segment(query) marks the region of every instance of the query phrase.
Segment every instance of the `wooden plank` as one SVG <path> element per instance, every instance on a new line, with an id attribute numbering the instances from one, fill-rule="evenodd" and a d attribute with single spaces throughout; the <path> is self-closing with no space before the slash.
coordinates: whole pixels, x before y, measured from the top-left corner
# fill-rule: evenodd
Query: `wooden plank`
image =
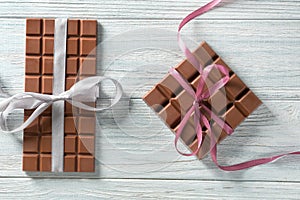
<path id="1" fill-rule="evenodd" d="M 109 179 L 99 180 L 65 179 L 61 180 L 55 179 L 35 179 L 25 178 L 23 179 L 11 178 L 0 179 L 0 186 L 1 190 L 0 197 L 2 199 L 45 199 L 43 198 L 52 199 L 112 199 L 183 199 L 253 199 L 300 199 L 300 194 L 299 189 L 300 183 L 276 182 L 253 182 L 241 181 L 237 182 L 227 181 L 188 181 L 166 180 L 143 180 Z"/>
<path id="2" fill-rule="evenodd" d="M 186 37 L 196 41 L 193 48 L 203 40 L 206 40 L 214 49 L 243 80 L 248 85 L 256 92 L 258 96 L 264 100 L 289 100 L 297 101 L 299 96 L 300 83 L 297 78 L 300 76 L 300 57 L 297 55 L 300 50 L 300 38 L 296 36 L 300 34 L 299 24 L 299 20 L 278 20 L 274 21 L 264 20 L 260 20 L 242 21 L 238 20 L 231 21 L 211 20 L 196 23 L 183 32 Z M 176 39 L 176 33 L 174 32 L 173 38 L 167 38 L 163 41 L 157 39 L 153 41 L 154 47 L 149 49 L 145 40 L 136 37 L 134 30 L 140 28 L 142 33 L 144 28 L 153 28 L 152 31 L 160 32 L 155 27 L 164 27 L 169 35 L 171 30 L 176 30 L 177 22 L 165 20 L 114 20 L 113 22 L 119 26 L 111 26 L 112 20 L 101 20 L 102 30 L 99 38 L 105 41 L 114 36 L 124 36 L 124 31 L 133 31 L 131 37 L 126 37 L 126 41 L 115 41 L 116 48 L 111 48 L 110 43 L 105 42 L 106 46 L 99 46 L 98 69 L 98 73 L 113 77 L 119 80 L 124 86 L 128 94 L 135 98 L 139 98 L 164 76 L 169 68 L 174 66 L 184 58 L 177 46 Z M 25 31 L 25 20 L 13 20 L 7 19 L 0 21 L 0 26 L 7 31 L 0 36 L 0 41 L 3 45 L 0 48 L 1 55 L 0 60 L 1 66 L 0 70 L 1 82 L 5 90 L 14 93 L 23 91 Z M 131 49 L 131 52 L 121 52 L 122 46 L 126 46 L 130 42 L 140 44 L 144 48 L 135 49 Z M 170 45 L 178 49 L 170 52 L 168 48 Z M 165 48 L 160 50 L 155 47 L 160 47 Z M 148 29 L 144 33 L 147 37 Z"/>
<path id="3" fill-rule="evenodd" d="M 22 134 L 0 134 L 0 177 L 21 177 L 25 176 L 40 177 L 70 177 L 93 178 L 153 178 L 176 179 L 221 180 L 284 181 L 299 181 L 300 174 L 299 165 L 299 155 L 279 160 L 278 162 L 238 172 L 226 173 L 216 168 L 209 157 L 199 162 L 195 157 L 182 157 L 175 151 L 173 143 L 174 135 L 165 127 L 157 116 L 139 99 L 132 99 L 130 103 L 125 101 L 113 110 L 109 110 L 98 114 L 98 135 L 96 140 L 97 152 L 96 156 L 97 160 L 96 173 L 85 173 L 81 174 L 67 173 L 63 174 L 43 173 L 25 173 L 21 171 L 22 145 Z M 283 152 L 298 150 L 299 142 L 298 135 L 300 115 L 300 106 L 298 102 L 281 102 L 268 101 L 256 111 L 237 129 L 233 136 L 227 138 L 219 147 L 219 159 L 222 164 L 233 164 L 251 159 L 269 156 Z M 22 114 L 13 117 L 12 124 L 19 124 L 22 120 Z"/>
<path id="4" fill-rule="evenodd" d="M 194 0 L 190 1 L 178 0 L 160 0 L 156 1 L 130 0 L 125 1 L 121 0 L 106 1 L 90 0 L 81 1 L 79 0 L 61 1 L 57 0 L 21 0 L 17 2 L 12 0 L 2 0 L 0 10 L 1 18 L 14 18 L 37 17 L 73 17 L 86 18 L 84 17 L 103 19 L 180 19 L 186 16 L 187 14 L 208 2 L 207 0 Z M 214 10 L 215 11 L 206 14 L 203 18 L 226 19 L 296 19 L 300 18 L 299 8 L 300 2 L 296 0 L 274 0 L 270 1 L 266 0 L 255 1 L 247 0 L 241 1 L 224 1 L 222 8 Z"/>

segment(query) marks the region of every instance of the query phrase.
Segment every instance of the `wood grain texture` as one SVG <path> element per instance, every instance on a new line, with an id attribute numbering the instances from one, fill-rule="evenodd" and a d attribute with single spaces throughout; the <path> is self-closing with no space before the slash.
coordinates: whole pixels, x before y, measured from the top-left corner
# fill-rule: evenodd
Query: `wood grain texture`
<path id="1" fill-rule="evenodd" d="M 299 183 L 277 182 L 243 182 L 221 181 L 201 181 L 155 180 L 142 180 L 138 179 L 134 180 L 122 179 L 85 180 L 63 179 L 32 179 L 26 178 L 22 179 L 10 178 L 0 180 L 0 187 L 1 189 L 0 198 L 11 199 L 20 199 L 29 198 L 34 200 L 39 199 L 112 199 L 180 199 L 235 199 L 239 200 L 243 199 L 247 199 L 251 196 L 252 199 L 268 199 L 272 200 L 276 197 L 283 197 L 279 199 L 298 199 L 300 194 L 294 188 L 300 187 Z M 7 185 L 8 181 L 12 185 Z M 284 192 L 284 197 L 281 193 Z"/>
<path id="2" fill-rule="evenodd" d="M 225 173 L 216 168 L 209 157 L 199 162 L 196 158 L 190 157 L 182 157 L 178 155 L 173 146 L 174 135 L 163 124 L 155 114 L 145 105 L 141 99 L 133 99 L 129 102 L 124 100 L 112 110 L 98 114 L 97 151 L 96 157 L 98 161 L 96 173 L 92 174 L 84 174 L 69 173 L 63 174 L 41 173 L 33 173 L 27 174 L 33 177 L 60 177 L 60 176 L 81 178 L 85 177 L 92 178 L 140 178 L 187 179 L 210 180 L 218 179 L 227 180 L 245 180 L 262 181 L 266 180 L 279 181 L 299 181 L 299 167 L 297 163 L 299 156 L 291 157 L 280 160 L 274 164 L 270 164 L 239 172 Z M 270 156 L 275 153 L 295 150 L 299 144 L 298 136 L 299 122 L 299 105 L 297 102 L 286 104 L 281 102 L 271 101 L 266 103 L 251 115 L 236 131 L 234 135 L 226 139 L 219 147 L 219 159 L 222 164 L 233 164 L 239 162 L 266 156 Z M 5 176 L 22 177 L 27 175 L 21 171 L 22 143 L 21 133 L 12 135 L 3 134 L 0 135 L 2 143 L 0 146 L 0 176 Z M 22 119 L 22 115 L 15 115 L 13 123 L 21 123 Z M 280 120 L 280 117 L 285 120 Z"/>
<path id="3" fill-rule="evenodd" d="M 285 158 L 274 163 L 238 172 L 226 173 L 216 168 L 209 157 L 201 161 L 191 157 L 180 157 L 173 147 L 174 136 L 140 98 L 163 77 L 169 68 L 174 66 L 184 58 L 178 47 L 170 51 L 169 46 L 176 47 L 176 41 L 172 36 L 162 39 L 152 38 L 152 34 L 175 31 L 181 19 L 191 11 L 209 1 L 205 0 L 182 1 L 178 0 L 160 0 L 154 1 L 132 0 L 125 1 L 121 0 L 71 0 L 67 1 L 49 0 L 1 0 L 0 5 L 0 71 L 0 83 L 5 91 L 11 94 L 24 91 L 25 17 L 52 17 L 97 18 L 99 23 L 99 41 L 104 42 L 99 46 L 98 65 L 98 74 L 114 77 L 123 84 L 125 95 L 121 102 L 111 110 L 98 113 L 97 162 L 96 173 L 67 173 L 63 174 L 43 173 L 26 173 L 21 171 L 22 155 L 22 133 L 10 134 L 0 133 L 0 199 L 94 199 L 98 198 L 133 199 L 147 198 L 152 199 L 164 198 L 169 199 L 251 199 L 300 199 L 299 184 L 300 180 L 299 156 Z M 220 7 L 189 24 L 183 31 L 184 38 L 190 41 L 191 47 L 195 48 L 202 40 L 206 40 L 225 61 L 265 103 L 256 111 L 228 138 L 219 147 L 219 159 L 222 164 L 230 164 L 298 149 L 300 144 L 299 136 L 300 120 L 300 84 L 299 80 L 300 72 L 300 0 L 226 0 Z M 9 126 L 15 126 L 22 122 L 22 112 L 18 111 L 10 117 Z M 111 84 L 104 84 L 105 91 L 99 104 L 105 104 L 111 94 Z M 124 48 L 130 43 L 138 44 L 129 48 Z M 137 35 L 138 29 L 143 35 Z"/>
<path id="4" fill-rule="evenodd" d="M 194 0 L 190 1 L 172 0 L 159 0 L 155 1 L 133 0 L 109 0 L 100 1 L 96 0 L 71 0 L 67 1 L 51 0 L 21 0 L 17 1 L 11 0 L 1 0 L 1 18 L 13 18 L 36 17 L 81 17 L 104 19 L 174 19 L 181 19 L 192 11 L 208 2 L 208 0 Z M 299 10 L 300 2 L 296 0 L 262 0 L 258 1 L 248 0 L 225 0 L 222 5 L 222 9 L 218 9 L 213 12 L 207 13 L 202 19 L 208 18 L 219 19 L 283 19 L 291 19 L 300 18 Z"/>
<path id="5" fill-rule="evenodd" d="M 297 80 L 300 75 L 300 60 L 298 53 L 300 50 L 299 25 L 300 21 L 278 20 L 274 21 L 262 20 L 241 21 L 237 20 L 231 21 L 209 21 L 199 22 L 190 25 L 191 30 L 187 29 L 184 33 L 186 38 L 190 38 L 194 43 L 199 44 L 202 40 L 206 40 L 215 50 L 248 85 L 263 99 L 297 100 L 299 94 L 300 82 Z M 154 49 L 150 51 L 146 49 L 131 49 L 133 52 L 122 52 L 117 48 L 109 48 L 107 44 L 103 50 L 100 45 L 99 53 L 98 73 L 116 77 L 118 79 L 122 79 L 126 74 L 126 81 L 125 85 L 128 90 L 132 91 L 134 86 L 143 84 L 147 80 L 148 87 L 141 92 L 145 92 L 164 75 L 170 67 L 174 66 L 184 58 L 178 48 L 176 52 L 165 52 L 160 50 Z M 24 41 L 25 20 L 12 20 L 6 19 L 0 21 L 0 26 L 7 30 L 8 33 L 0 36 L 0 41 L 8 46 L 3 48 L 0 60 L 3 64 L 0 70 L 1 80 L 5 88 L 12 93 L 23 91 L 24 57 Z M 126 31 L 132 31 L 145 28 L 176 30 L 177 23 L 167 20 L 133 20 L 127 21 L 119 20 L 113 21 L 119 26 L 110 26 L 111 20 L 101 20 L 100 24 L 103 28 L 99 37 L 105 43 L 106 39 L 117 35 L 121 35 Z M 154 44 L 164 47 L 168 47 L 168 43 L 173 43 L 176 47 L 176 42 L 174 38 L 167 40 L 162 45 L 160 41 Z M 135 34 L 126 41 L 138 43 L 139 39 Z M 120 41 L 119 46 L 126 45 L 124 41 Z M 149 65 L 147 68 L 143 67 L 145 65 Z M 139 94 L 136 98 L 141 98 Z M 196 32 L 193 30 L 201 30 Z"/>

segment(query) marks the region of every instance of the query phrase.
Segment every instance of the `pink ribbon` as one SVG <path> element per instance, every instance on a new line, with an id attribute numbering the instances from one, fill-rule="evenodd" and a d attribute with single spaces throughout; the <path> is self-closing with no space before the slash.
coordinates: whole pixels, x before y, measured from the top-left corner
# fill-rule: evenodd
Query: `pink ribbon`
<path id="1" fill-rule="evenodd" d="M 233 129 L 229 126 L 221 119 L 210 110 L 203 102 L 203 101 L 211 96 L 226 84 L 229 80 L 229 73 L 228 69 L 221 65 L 216 65 L 211 65 L 206 67 L 203 71 L 202 75 L 201 75 L 197 86 L 196 93 L 187 81 L 172 67 L 169 72 L 180 84 L 195 100 L 194 100 L 193 104 L 183 118 L 176 132 L 175 143 L 175 147 L 178 152 L 183 155 L 188 156 L 196 155 L 201 147 L 202 139 L 202 127 L 200 122 L 202 122 L 204 126 L 209 130 L 210 126 L 209 121 L 207 118 L 207 115 L 210 116 L 213 120 L 229 134 L 233 133 Z M 182 133 L 182 132 L 190 117 L 194 112 L 194 124 L 196 127 L 196 131 L 198 143 L 197 150 L 189 154 L 184 153 L 179 150 L 177 146 L 178 141 Z M 204 87 L 209 74 L 213 69 L 216 69 L 223 73 L 225 76 L 216 83 L 210 88 L 208 90 L 204 90 Z M 200 106 L 207 114 L 205 115 L 200 112 Z"/>
<path id="2" fill-rule="evenodd" d="M 195 18 L 207 12 L 217 6 L 223 0 L 212 0 L 212 1 L 196 10 L 191 13 L 182 20 L 180 24 L 178 29 L 178 33 L 177 37 L 179 46 L 191 64 L 197 69 L 201 76 L 199 81 L 195 92 L 188 82 L 173 68 L 169 72 L 180 84 L 186 91 L 194 97 L 194 102 L 192 106 L 185 115 L 182 120 L 176 132 L 175 141 L 175 147 L 177 151 L 181 154 L 185 156 L 192 156 L 197 154 L 200 149 L 202 142 L 202 129 L 201 124 L 206 127 L 210 136 L 210 151 L 211 157 L 216 166 L 225 171 L 235 171 L 245 169 L 256 166 L 272 162 L 282 157 L 290 155 L 299 155 L 300 153 L 299 151 L 287 153 L 265 158 L 262 158 L 228 166 L 222 166 L 218 164 L 217 157 L 217 142 L 212 131 L 209 121 L 206 116 L 200 112 L 200 107 L 221 127 L 222 127 L 229 136 L 233 133 L 233 129 L 229 126 L 221 119 L 217 116 L 204 104 L 203 105 L 203 100 L 211 96 L 218 90 L 224 86 L 229 80 L 229 73 L 226 67 L 219 65 L 210 65 L 205 68 L 201 65 L 195 57 L 187 47 L 183 41 L 180 34 L 181 29 L 188 23 Z M 177 146 L 180 137 L 184 128 L 188 121 L 190 117 L 194 112 L 194 121 L 197 138 L 197 148 L 194 152 L 190 153 L 184 153 L 179 150 Z M 204 89 L 205 83 L 210 71 L 215 68 L 220 71 L 225 76 L 221 79 L 210 88 L 206 92 Z"/>

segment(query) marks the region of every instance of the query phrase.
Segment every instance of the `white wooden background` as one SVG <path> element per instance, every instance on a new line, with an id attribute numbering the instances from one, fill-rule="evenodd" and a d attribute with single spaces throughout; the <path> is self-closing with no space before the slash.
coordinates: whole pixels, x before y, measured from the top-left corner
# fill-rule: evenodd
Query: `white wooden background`
<path id="1" fill-rule="evenodd" d="M 277 162 L 242 171 L 226 173 L 216 168 L 209 157 L 201 161 L 194 158 L 178 156 L 173 147 L 173 135 L 148 108 L 141 99 L 142 95 L 165 74 L 168 68 L 173 66 L 184 57 L 179 54 L 152 49 L 136 49 L 117 58 L 118 47 L 105 47 L 98 52 L 103 61 L 99 61 L 99 73 L 116 77 L 124 86 L 125 94 L 129 99 L 124 98 L 116 108 L 99 114 L 99 121 L 97 145 L 97 172 L 80 174 L 23 173 L 21 169 L 22 157 L 22 133 L 0 135 L 0 199 L 94 199 L 98 198 L 133 199 L 165 199 L 300 199 L 300 156 L 295 156 L 282 159 Z M 184 35 L 199 43 L 205 39 L 214 49 L 257 94 L 265 103 L 240 126 L 232 137 L 226 139 L 219 147 L 219 159 L 222 164 L 230 164 L 292 150 L 300 150 L 299 132 L 300 128 L 300 80 L 300 0 L 226 0 L 222 6 L 201 17 L 184 29 Z M 181 19 L 190 12 L 209 0 L 81 0 L 0 0 L 0 82 L 4 90 L 12 94 L 23 91 L 24 71 L 25 17 L 53 17 L 96 18 L 99 22 L 99 40 L 103 41 L 119 34 L 137 29 L 150 28 L 163 28 L 175 32 Z M 12 126 L 22 121 L 22 112 L 12 116 Z M 144 40 L 135 39 L 133 35 L 129 40 L 143 45 Z M 126 44 L 119 40 L 119 48 Z M 106 64 L 105 59 L 114 61 Z"/>

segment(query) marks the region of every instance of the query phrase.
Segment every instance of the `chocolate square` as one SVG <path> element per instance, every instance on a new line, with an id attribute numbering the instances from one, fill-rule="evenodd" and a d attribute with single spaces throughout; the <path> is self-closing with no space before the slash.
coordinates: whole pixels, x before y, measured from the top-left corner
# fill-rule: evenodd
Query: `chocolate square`
<path id="1" fill-rule="evenodd" d="M 218 116 L 223 119 L 233 130 L 258 107 L 262 103 L 259 99 L 246 85 L 210 47 L 205 41 L 200 46 L 194 53 L 195 56 L 201 64 L 205 67 L 211 64 L 217 64 L 222 65 L 228 69 L 230 73 L 230 79 L 225 86 L 208 98 L 204 103 Z M 168 73 L 165 78 L 157 84 L 142 98 L 157 114 L 174 133 L 175 133 L 178 128 L 181 121 L 187 112 L 191 107 L 194 101 L 192 96 L 180 86 L 180 84 Z M 175 68 L 182 77 L 196 90 L 200 75 L 198 71 L 190 64 L 188 60 L 184 60 Z M 192 151 L 197 150 L 197 140 L 193 116 L 191 116 L 189 121 L 184 128 L 181 137 L 182 142 Z M 197 155 L 199 159 L 203 158 L 210 150 L 210 137 L 206 130 L 204 129 L 201 147 Z M 210 121 L 213 132 L 218 142 L 226 138 L 227 134 L 222 128 L 207 116 Z M 223 77 L 218 70 L 212 70 L 210 73 L 206 82 L 205 90 L 206 90 Z M 205 114 L 200 107 L 201 112 Z"/>

